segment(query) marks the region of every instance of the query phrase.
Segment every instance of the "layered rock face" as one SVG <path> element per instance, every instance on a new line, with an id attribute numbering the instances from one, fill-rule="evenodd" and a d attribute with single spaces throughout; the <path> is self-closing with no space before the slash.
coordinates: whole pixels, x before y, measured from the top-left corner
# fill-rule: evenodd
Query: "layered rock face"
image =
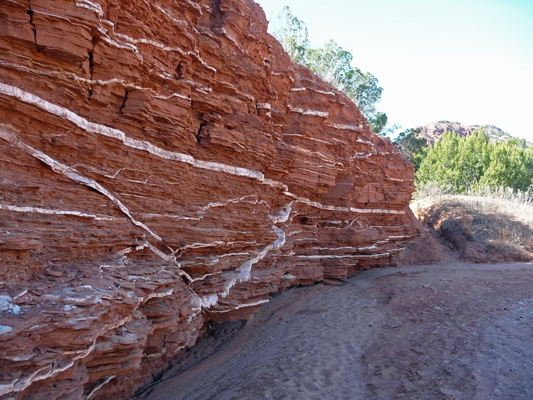
<path id="1" fill-rule="evenodd" d="M 389 142 L 372 135 L 364 118 L 349 99 L 288 58 L 277 41 L 266 33 L 267 23 L 262 9 L 251 0 L 131 0 L 6 0 L 0 5 L 0 398 L 124 398 L 149 381 L 179 353 L 194 343 L 204 327 L 211 322 L 248 318 L 274 293 L 296 284 L 309 284 L 327 279 L 344 279 L 358 269 L 391 264 L 406 242 L 419 234 L 407 205 L 413 188 L 413 171 Z"/>

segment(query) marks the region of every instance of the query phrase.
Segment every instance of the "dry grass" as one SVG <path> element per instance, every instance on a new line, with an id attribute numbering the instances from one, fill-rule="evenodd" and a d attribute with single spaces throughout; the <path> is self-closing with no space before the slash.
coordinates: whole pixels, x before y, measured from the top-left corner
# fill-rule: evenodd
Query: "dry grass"
<path id="1" fill-rule="evenodd" d="M 531 259 L 533 251 L 533 197 L 530 193 L 516 192 L 504 189 L 479 191 L 468 195 L 457 195 L 435 185 L 431 185 L 417 192 L 411 207 L 419 218 L 436 230 L 441 237 L 456 243 L 456 247 L 462 247 L 462 252 L 466 248 L 461 241 L 471 242 L 483 247 L 489 258 L 496 260 L 505 259 L 513 259 L 518 260 Z"/>

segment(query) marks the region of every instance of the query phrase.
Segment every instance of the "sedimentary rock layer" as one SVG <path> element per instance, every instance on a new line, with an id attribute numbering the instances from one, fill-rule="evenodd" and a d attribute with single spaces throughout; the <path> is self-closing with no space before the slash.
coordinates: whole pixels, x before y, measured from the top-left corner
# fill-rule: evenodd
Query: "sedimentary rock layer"
<path id="1" fill-rule="evenodd" d="M 0 4 L 0 398 L 125 398 L 154 377 L 178 353 L 193 344 L 207 323 L 249 317 L 274 293 L 296 284 L 309 284 L 327 279 L 344 279 L 358 269 L 390 264 L 406 242 L 419 233 L 407 206 L 413 187 L 413 171 L 389 142 L 372 135 L 364 118 L 350 100 L 301 66 L 293 65 L 277 41 L 266 33 L 267 23 L 262 9 L 251 0 L 132 0 L 4 0 Z"/>

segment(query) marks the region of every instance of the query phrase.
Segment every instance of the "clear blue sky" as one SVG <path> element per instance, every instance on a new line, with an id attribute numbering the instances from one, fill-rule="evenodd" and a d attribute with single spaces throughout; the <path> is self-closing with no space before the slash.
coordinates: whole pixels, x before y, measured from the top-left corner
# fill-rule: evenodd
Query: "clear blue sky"
<path id="1" fill-rule="evenodd" d="M 440 120 L 457 121 L 468 124 L 493 124 L 513 135 L 533 140 L 533 0 L 271 0 L 256 0 L 264 9 L 268 19 L 274 18 L 286 4 L 292 12 L 307 24 L 312 46 L 320 46 L 330 38 L 354 54 L 354 65 L 375 75 L 384 89 L 379 109 L 387 113 L 390 122 L 401 124 L 404 129 Z"/>

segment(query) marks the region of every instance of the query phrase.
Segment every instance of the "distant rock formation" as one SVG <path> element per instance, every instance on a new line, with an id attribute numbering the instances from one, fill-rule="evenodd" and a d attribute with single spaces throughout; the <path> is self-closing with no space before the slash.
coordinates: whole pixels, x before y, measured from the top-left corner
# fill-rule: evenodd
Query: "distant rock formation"
<path id="1" fill-rule="evenodd" d="M 417 137 L 426 139 L 428 145 L 432 145 L 443 137 L 443 133 L 447 131 L 456 133 L 460 136 L 467 136 L 480 129 L 482 127 L 489 138 L 494 141 L 507 140 L 512 138 L 511 135 L 497 127 L 490 125 L 468 125 L 457 122 L 445 121 L 439 121 L 437 122 L 431 123 L 415 128 L 416 134 Z"/>
<path id="2" fill-rule="evenodd" d="M 419 235 L 419 226 L 408 207 L 413 186 L 413 170 L 390 142 L 373 135 L 354 103 L 301 66 L 294 65 L 275 39 L 268 34 L 264 11 L 251 0 L 128 0 L 14 0 L 0 3 L 0 370 L 0 397 L 42 399 L 66 398 L 115 399 L 131 396 L 136 388 L 151 381 L 177 354 L 193 344 L 209 322 L 249 318 L 273 294 L 293 285 L 348 278 L 355 270 L 392 264 L 406 243 Z"/>

